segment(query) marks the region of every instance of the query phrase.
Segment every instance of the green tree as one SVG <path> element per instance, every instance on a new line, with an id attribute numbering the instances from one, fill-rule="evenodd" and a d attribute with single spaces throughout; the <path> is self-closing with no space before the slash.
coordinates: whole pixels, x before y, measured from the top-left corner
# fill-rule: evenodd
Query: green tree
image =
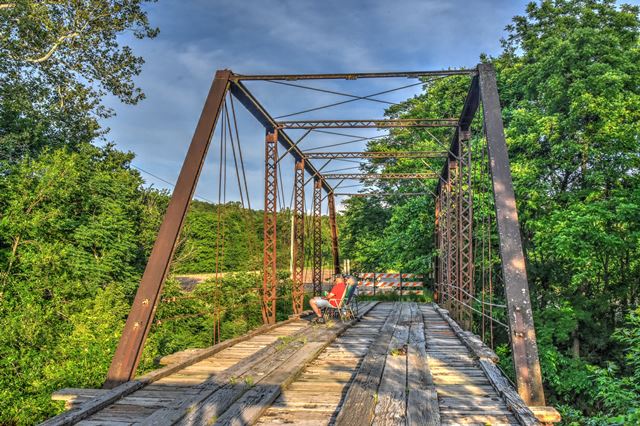
<path id="1" fill-rule="evenodd" d="M 75 153 L 63 149 L 44 153 L 36 160 L 27 158 L 12 166 L 9 174 L 0 179 L 0 325 L 3 331 L 0 341 L 0 423 L 32 423 L 49 416 L 61 408 L 50 401 L 50 393 L 57 389 L 70 386 L 96 387 L 103 380 L 130 302 L 149 248 L 148 229 L 155 227 L 162 213 L 146 192 L 141 190 L 142 178 L 128 167 L 133 155 L 117 151 L 109 146 L 101 149 L 86 144 Z"/>
<path id="2" fill-rule="evenodd" d="M 109 93 L 126 103 L 135 104 L 145 96 L 132 80 L 140 72 L 143 60 L 132 52 L 131 48 L 120 44 L 118 37 L 128 30 L 137 38 L 156 37 L 158 30 L 150 26 L 143 5 L 147 0 L 76 0 L 68 2 L 53 1 L 17 0 L 0 4 L 0 120 L 0 159 L 18 160 L 25 154 L 39 152 L 43 147 L 75 146 L 93 139 L 103 133 L 98 123 L 99 118 L 107 117 L 112 113 L 102 105 L 102 98 Z"/>

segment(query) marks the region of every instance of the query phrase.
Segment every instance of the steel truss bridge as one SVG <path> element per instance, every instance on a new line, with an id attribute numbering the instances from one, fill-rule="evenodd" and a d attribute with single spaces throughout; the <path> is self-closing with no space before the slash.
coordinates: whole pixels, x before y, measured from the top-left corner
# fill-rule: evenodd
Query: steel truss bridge
<path id="1" fill-rule="evenodd" d="M 53 398 L 65 400 L 69 410 L 44 424 L 258 424 L 291 423 L 355 425 L 386 424 L 537 424 L 557 422 L 560 416 L 545 401 L 531 303 L 495 73 L 491 64 L 480 64 L 475 69 L 407 72 L 286 75 L 240 75 L 224 69 L 216 73 L 110 367 L 103 389 L 68 389 L 57 392 Z M 239 338 L 224 341 L 209 348 L 187 351 L 162 358 L 163 368 L 139 377 L 135 375 L 158 305 L 183 224 L 218 123 L 229 136 L 238 135 L 233 100 L 239 102 L 264 128 L 264 235 L 261 297 L 264 326 Z M 322 293 L 322 204 L 327 199 L 333 274 L 341 273 L 335 196 L 380 197 L 434 196 L 435 234 L 423 238 L 433 238 L 437 252 L 432 272 L 437 304 L 364 302 L 351 320 L 317 328 L 304 320 L 305 231 L 310 231 L 312 252 L 311 280 L 314 296 Z M 285 120 L 274 118 L 249 90 L 245 82 L 261 81 L 321 91 L 298 84 L 306 80 L 412 78 L 424 82 L 465 75 L 471 82 L 458 117 L 313 120 Z M 449 129 L 449 141 L 436 151 L 342 152 L 302 150 L 299 143 L 310 133 L 349 128 L 410 129 L 430 135 L 433 129 Z M 276 322 L 277 277 L 277 221 L 280 161 L 287 155 L 295 160 L 294 172 L 291 246 L 294 316 L 283 322 Z M 502 298 L 485 297 L 485 264 L 483 256 L 481 297 L 477 283 L 476 258 L 485 251 L 475 241 L 478 223 L 494 225 L 498 233 L 489 241 L 488 288 L 499 285 L 492 279 L 491 241 L 497 241 Z M 397 161 L 401 158 L 424 162 L 426 169 L 418 172 L 378 173 L 322 172 L 329 161 Z M 474 217 L 475 147 L 481 143 L 491 208 L 486 220 Z M 377 191 L 348 193 L 336 191 L 345 180 L 369 181 L 412 180 L 422 185 L 416 192 Z M 503 326 L 510 345 L 517 382 L 513 386 L 497 366 L 498 358 L 486 342 L 493 341 L 494 324 Z M 312 179 L 312 221 L 305 221 L 305 184 Z M 472 123 L 481 107 L 481 134 L 472 135 Z M 374 95 L 360 96 L 337 93 L 355 100 L 379 101 Z M 305 129 L 306 133 L 296 141 L 286 132 Z M 432 161 L 442 161 L 440 171 L 431 168 Z M 502 309 L 504 316 L 498 318 L 493 312 Z M 318 168 L 314 160 L 328 160 Z"/>

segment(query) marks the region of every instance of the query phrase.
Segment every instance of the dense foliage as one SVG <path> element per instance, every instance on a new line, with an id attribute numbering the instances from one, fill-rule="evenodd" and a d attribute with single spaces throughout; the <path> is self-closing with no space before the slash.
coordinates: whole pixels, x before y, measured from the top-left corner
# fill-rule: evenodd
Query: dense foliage
<path id="1" fill-rule="evenodd" d="M 549 403 L 561 409 L 566 424 L 634 424 L 640 421 L 640 383 L 638 375 L 638 304 L 640 276 L 640 93 L 639 9 L 605 0 L 557 0 L 529 4 L 525 15 L 516 17 L 507 29 L 503 53 L 492 60 L 497 68 L 508 145 L 528 265 L 544 379 Z M 415 235 L 404 230 L 425 225 L 411 210 L 410 203 L 399 200 L 351 201 L 347 213 L 345 251 L 360 263 L 398 269 L 406 268 L 410 261 L 405 251 Z M 389 116 L 416 117 L 457 116 L 451 105 L 462 105 L 468 81 L 443 80 L 425 83 L 425 93 L 387 111 Z M 436 138 L 448 142 L 444 135 L 413 130 L 395 132 L 391 138 L 370 145 L 371 150 L 437 148 Z M 387 171 L 424 171 L 425 165 L 405 160 L 387 165 L 375 165 Z M 500 347 L 505 369 L 512 371 L 506 343 Z M 425 248 L 412 254 L 419 260 L 434 251 L 431 241 Z M 385 248 L 378 251 L 362 242 L 374 240 Z M 472 126 L 474 135 L 483 132 L 478 121 Z M 406 224 L 390 234 L 394 221 Z M 398 188 L 411 191 L 418 188 L 404 185 Z M 407 243 L 394 247 L 394 238 Z"/>
<path id="2" fill-rule="evenodd" d="M 49 2 L 19 0 L 0 5 L 0 330 L 0 424 L 33 424 L 63 409 L 49 400 L 51 392 L 62 387 L 98 387 L 102 383 L 168 200 L 168 194 L 144 188 L 140 175 L 130 167 L 133 156 L 108 145 L 100 149 L 90 144 L 104 134 L 97 120 L 109 114 L 100 103 L 105 93 L 136 104 L 144 95 L 133 83 L 143 60 L 117 41 L 118 34 L 129 29 L 137 37 L 153 37 L 158 31 L 150 26 L 140 0 Z M 527 260 L 547 402 L 561 409 L 565 424 L 632 424 L 640 422 L 640 261 L 640 93 L 639 9 L 605 0 L 553 0 L 532 4 L 508 26 L 502 54 L 492 60 L 496 67 Z M 173 277 L 167 281 L 139 371 L 153 368 L 160 357 L 184 348 L 211 345 L 215 313 L 219 314 L 223 340 L 245 332 L 261 323 L 259 293 L 263 215 L 232 202 L 222 206 L 193 202 L 172 264 L 174 274 L 232 272 L 186 290 Z M 430 273 L 435 252 L 433 237 L 433 196 L 407 198 L 399 195 L 368 199 L 352 197 L 339 220 L 342 249 L 354 269 Z M 465 77 L 425 80 L 424 93 L 388 109 L 388 117 L 457 117 L 470 81 Z M 369 150 L 440 150 L 447 146 L 451 135 L 444 130 L 403 129 L 369 143 Z M 278 312 L 283 318 L 290 311 L 289 254 L 290 211 L 278 214 L 278 267 L 282 271 Z M 374 160 L 367 168 L 379 172 L 440 171 L 442 160 L 403 159 L 394 161 Z M 374 184 L 385 192 L 432 192 L 431 183 L 382 181 Z M 512 373 L 504 334 L 496 336 L 505 371 Z M 487 198 L 476 193 L 477 216 L 488 213 Z M 472 125 L 473 135 L 483 134 L 480 121 Z M 325 217 L 322 231 L 327 242 L 329 232 Z M 323 245 L 324 259 L 330 259 L 328 244 Z"/>

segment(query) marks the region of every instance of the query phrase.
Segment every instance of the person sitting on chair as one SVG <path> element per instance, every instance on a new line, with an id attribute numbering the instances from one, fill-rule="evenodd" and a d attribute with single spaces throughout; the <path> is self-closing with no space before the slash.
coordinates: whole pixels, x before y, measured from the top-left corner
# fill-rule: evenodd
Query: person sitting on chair
<path id="1" fill-rule="evenodd" d="M 325 322 L 321 309 L 327 308 L 332 306 L 337 308 L 346 288 L 344 279 L 341 275 L 335 278 L 335 283 L 330 292 L 325 296 L 312 298 L 309 303 L 317 318 L 311 321 L 314 323 L 324 324 Z"/>

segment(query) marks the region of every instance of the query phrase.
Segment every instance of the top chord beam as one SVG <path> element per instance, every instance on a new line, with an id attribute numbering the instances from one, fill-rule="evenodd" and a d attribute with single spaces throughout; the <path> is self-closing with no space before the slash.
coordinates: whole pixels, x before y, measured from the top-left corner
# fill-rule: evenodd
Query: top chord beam
<path id="1" fill-rule="evenodd" d="M 278 127 L 284 129 L 310 129 L 355 128 L 395 128 L 418 127 L 457 127 L 459 119 L 455 118 L 446 118 L 444 119 L 389 119 L 357 120 L 307 120 L 281 121 L 277 123 Z"/>
<path id="2" fill-rule="evenodd" d="M 251 75 L 233 74 L 232 79 L 237 81 L 244 80 L 283 80 L 287 81 L 304 80 L 321 80 L 334 79 L 355 80 L 365 78 L 415 78 L 441 76 L 468 75 L 476 75 L 477 70 L 473 69 L 465 70 L 460 69 L 458 70 L 415 71 L 385 72 L 361 73 L 340 73 L 318 74 L 281 74 L 259 75 Z"/>

